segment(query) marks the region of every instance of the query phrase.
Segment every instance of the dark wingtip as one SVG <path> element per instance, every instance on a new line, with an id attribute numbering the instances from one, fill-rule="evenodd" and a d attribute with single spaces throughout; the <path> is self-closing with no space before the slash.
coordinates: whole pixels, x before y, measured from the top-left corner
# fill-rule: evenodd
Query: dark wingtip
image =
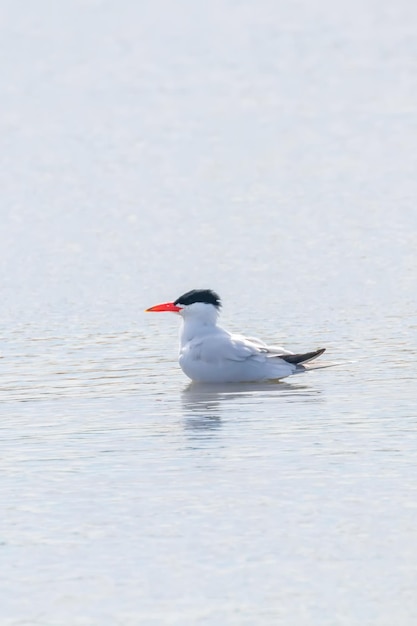
<path id="1" fill-rule="evenodd" d="M 312 360 L 320 356 L 324 353 L 326 349 L 322 348 L 311 352 L 300 354 L 281 355 L 278 357 L 289 363 L 295 364 L 299 364 L 307 362 Z"/>

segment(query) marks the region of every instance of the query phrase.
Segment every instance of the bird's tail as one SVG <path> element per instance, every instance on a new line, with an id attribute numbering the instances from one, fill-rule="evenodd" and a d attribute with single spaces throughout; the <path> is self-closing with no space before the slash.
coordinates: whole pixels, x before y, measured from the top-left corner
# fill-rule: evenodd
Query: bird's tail
<path id="1" fill-rule="evenodd" d="M 322 364 L 315 364 L 311 365 L 311 366 L 307 364 L 306 366 L 300 365 L 299 367 L 304 369 L 302 370 L 307 371 L 318 369 L 322 369 L 326 368 L 333 367 L 350 364 L 355 363 L 355 361 L 337 361 L 339 362 L 334 362 Z"/>

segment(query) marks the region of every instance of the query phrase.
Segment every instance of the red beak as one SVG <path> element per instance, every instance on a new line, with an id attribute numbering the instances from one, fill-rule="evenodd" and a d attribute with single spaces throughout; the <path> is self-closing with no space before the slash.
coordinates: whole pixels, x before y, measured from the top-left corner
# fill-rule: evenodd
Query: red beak
<path id="1" fill-rule="evenodd" d="M 174 303 L 170 302 L 167 303 L 159 304 L 149 308 L 144 311 L 147 312 L 178 312 L 182 310 L 181 307 L 176 306 Z"/>

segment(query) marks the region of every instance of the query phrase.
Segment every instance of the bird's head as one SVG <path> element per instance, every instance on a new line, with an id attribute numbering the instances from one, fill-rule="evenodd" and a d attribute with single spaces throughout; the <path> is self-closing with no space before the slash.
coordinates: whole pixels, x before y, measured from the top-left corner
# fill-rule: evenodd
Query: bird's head
<path id="1" fill-rule="evenodd" d="M 210 316 L 218 313 L 221 306 L 221 300 L 217 293 L 209 289 L 194 289 L 182 295 L 174 301 L 156 305 L 146 309 L 146 312 L 172 312 L 180 314 L 185 319 Z"/>

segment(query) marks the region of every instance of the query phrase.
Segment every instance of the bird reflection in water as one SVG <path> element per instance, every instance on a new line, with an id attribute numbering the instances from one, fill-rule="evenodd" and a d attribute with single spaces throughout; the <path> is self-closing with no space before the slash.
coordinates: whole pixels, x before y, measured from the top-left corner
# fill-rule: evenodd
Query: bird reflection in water
<path id="1" fill-rule="evenodd" d="M 197 385 L 192 383 L 183 390 L 181 395 L 184 423 L 184 429 L 187 431 L 193 431 L 197 433 L 203 431 L 217 431 L 221 426 L 221 393 L 207 385 Z"/>
<path id="2" fill-rule="evenodd" d="M 230 402 L 240 401 L 243 409 L 248 401 L 256 397 L 259 402 L 270 400 L 278 395 L 282 396 L 286 402 L 303 401 L 317 401 L 319 392 L 315 389 L 305 385 L 275 381 L 262 383 L 238 383 L 208 384 L 190 383 L 183 391 L 181 395 L 185 430 L 198 432 L 205 431 L 216 431 L 222 426 L 222 418 Z"/>

